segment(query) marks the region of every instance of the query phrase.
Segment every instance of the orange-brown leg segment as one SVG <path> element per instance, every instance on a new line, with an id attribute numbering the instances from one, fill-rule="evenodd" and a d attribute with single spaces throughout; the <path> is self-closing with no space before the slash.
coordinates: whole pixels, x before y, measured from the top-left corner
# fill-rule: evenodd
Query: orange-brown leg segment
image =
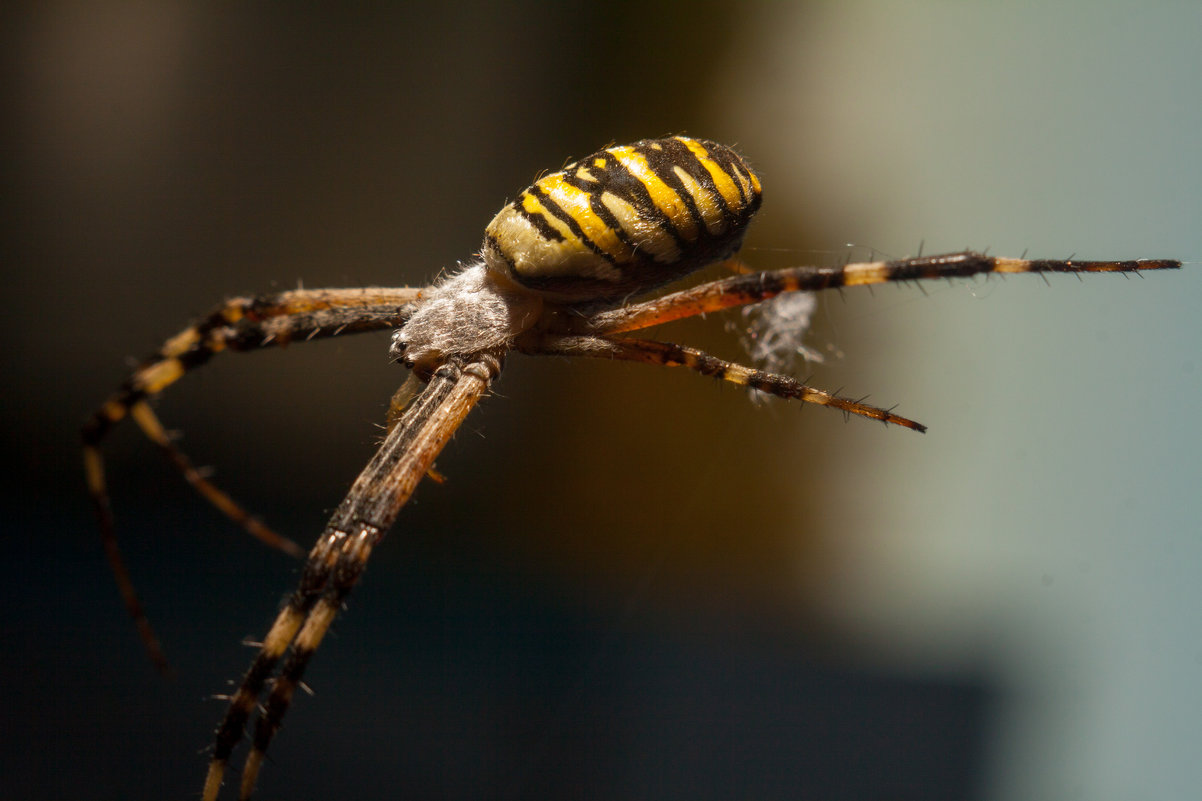
<path id="1" fill-rule="evenodd" d="M 1110 272 L 1126 273 L 1180 268 L 1181 262 L 1170 260 L 1101 261 L 1011 259 L 988 256 L 973 252 L 958 253 L 879 262 L 851 263 L 834 267 L 799 267 L 729 277 L 625 307 L 582 318 L 573 324 L 571 333 L 609 335 L 632 331 L 705 313 L 760 302 L 786 292 L 808 291 L 892 282 L 964 277 L 987 273 Z"/>
<path id="2" fill-rule="evenodd" d="M 633 361 L 662 366 L 684 366 L 696 372 L 783 398 L 832 407 L 850 415 L 855 415 L 924 432 L 927 427 L 917 422 L 858 400 L 838 396 L 808 386 L 788 376 L 762 371 L 714 357 L 700 350 L 676 344 L 642 339 L 596 337 L 546 336 L 536 344 L 519 347 L 524 352 L 535 354 L 585 356 Z"/>

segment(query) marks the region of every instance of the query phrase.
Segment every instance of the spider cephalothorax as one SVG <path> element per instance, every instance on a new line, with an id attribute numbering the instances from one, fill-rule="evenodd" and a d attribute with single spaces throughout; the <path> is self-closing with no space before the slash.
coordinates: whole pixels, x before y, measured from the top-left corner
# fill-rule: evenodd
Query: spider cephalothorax
<path id="1" fill-rule="evenodd" d="M 712 142 L 681 136 L 607 148 L 540 179 L 501 210 L 487 227 L 481 257 L 430 288 L 301 290 L 229 301 L 166 342 L 89 421 L 83 432 L 87 482 L 99 515 L 104 545 L 126 603 L 156 664 L 167 665 L 116 548 L 99 446 L 111 426 L 129 414 L 206 498 L 254 535 L 292 554 L 301 548 L 256 521 L 198 472 L 169 439 L 147 402 L 216 353 L 368 331 L 393 331 L 392 356 L 410 367 L 424 388 L 409 402 L 393 404 L 386 437 L 309 552 L 299 583 L 279 614 L 234 695 L 217 732 L 203 798 L 212 801 L 220 790 L 227 762 L 251 715 L 261 706 L 241 784 L 241 798 L 252 794 L 263 758 L 311 658 L 366 565 L 372 551 L 457 428 L 497 376 L 507 353 L 598 357 L 681 367 L 784 398 L 831 406 L 846 413 L 922 431 L 923 425 L 886 410 L 812 388 L 790 377 L 725 361 L 686 346 L 623 335 L 669 321 L 766 301 L 781 294 L 858 285 L 992 273 L 1137 271 L 1180 267 L 1176 261 L 1040 261 L 994 258 L 971 252 L 830 267 L 800 267 L 754 274 L 741 267 L 736 275 L 633 304 L 627 301 L 710 263 L 732 259 L 761 200 L 759 178 L 732 149 Z"/>

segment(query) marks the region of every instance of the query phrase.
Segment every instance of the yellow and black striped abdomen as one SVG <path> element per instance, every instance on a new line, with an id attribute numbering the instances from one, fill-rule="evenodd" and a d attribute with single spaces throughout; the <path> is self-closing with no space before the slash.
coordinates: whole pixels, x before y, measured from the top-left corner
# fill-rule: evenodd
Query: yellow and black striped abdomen
<path id="1" fill-rule="evenodd" d="M 483 255 L 491 269 L 503 270 L 523 286 L 569 301 L 614 299 L 646 291 L 734 254 L 740 246 L 747 225 L 761 203 L 760 181 L 736 152 L 715 142 L 679 136 L 607 148 L 537 181 L 498 213 L 487 227 Z"/>

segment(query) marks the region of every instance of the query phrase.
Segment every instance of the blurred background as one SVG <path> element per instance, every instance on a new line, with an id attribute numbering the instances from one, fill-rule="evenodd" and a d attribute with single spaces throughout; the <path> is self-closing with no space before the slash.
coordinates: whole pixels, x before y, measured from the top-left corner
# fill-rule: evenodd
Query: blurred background
<path id="1" fill-rule="evenodd" d="M 695 376 L 643 366 L 517 358 L 438 463 L 448 483 L 423 485 L 382 547 L 307 677 L 316 695 L 299 697 L 269 755 L 260 798 L 762 798 L 1181 799 L 1196 792 L 1201 721 L 1199 426 L 1188 409 L 1202 392 L 1197 365 L 1202 281 L 1192 263 L 1174 275 L 964 281 L 821 297 L 809 343 L 825 360 L 795 368 L 815 384 L 890 406 L 931 426 L 925 436 L 746 396 Z M 77 429 L 145 353 L 226 296 L 296 287 L 422 284 L 474 253 L 489 218 L 539 173 L 609 144 L 682 131 L 736 145 L 762 175 L 766 200 L 744 256 L 764 268 L 980 247 L 1007 256 L 1197 259 L 1201 249 L 1202 11 L 1190 3 L 639 2 L 460 3 L 370 12 L 188 3 L 12 4 L 4 11 L 5 117 L 5 452 L 17 475 L 5 482 L 4 727 L 0 789 L 7 798 L 196 798 L 225 693 L 295 579 L 298 566 L 246 537 L 197 498 L 130 425 L 115 432 L 106 451 L 118 530 L 137 585 L 178 674 L 171 682 L 156 677 L 121 606 L 100 550 L 78 463 Z M 157 409 L 189 453 L 266 522 L 308 545 L 372 451 L 388 398 L 404 377 L 377 335 L 221 358 L 173 388 Z M 740 359 L 738 314 L 679 324 L 655 334 Z"/>

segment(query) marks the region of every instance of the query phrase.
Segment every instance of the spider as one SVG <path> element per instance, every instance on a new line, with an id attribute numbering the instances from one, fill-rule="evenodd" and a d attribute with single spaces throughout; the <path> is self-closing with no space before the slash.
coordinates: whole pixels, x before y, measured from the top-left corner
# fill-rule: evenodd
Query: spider
<path id="1" fill-rule="evenodd" d="M 83 432 L 86 479 L 99 519 L 104 547 L 126 605 L 155 664 L 164 671 L 168 664 L 144 613 L 117 548 L 99 446 L 108 429 L 129 415 L 203 496 L 251 534 L 290 554 L 303 555 L 302 548 L 257 521 L 200 473 L 170 439 L 147 402 L 216 354 L 369 331 L 392 331 L 390 356 L 412 370 L 388 408 L 386 436 L 308 554 L 297 586 L 271 626 L 217 729 L 202 798 L 217 798 L 230 757 L 264 694 L 241 779 L 240 798 L 251 797 L 262 763 L 309 662 L 362 573 L 371 554 L 453 434 L 496 379 L 508 354 L 577 356 L 677 366 L 778 397 L 812 403 L 921 432 L 925 426 L 891 411 L 813 388 L 790 377 L 729 362 L 687 346 L 627 335 L 669 321 L 766 301 L 782 294 L 890 282 L 968 276 L 985 273 L 1124 272 L 1180 268 L 1177 260 L 1095 261 L 1008 259 L 967 252 L 828 267 L 804 266 L 769 272 L 752 272 L 735 259 L 748 224 L 762 202 L 759 178 L 733 149 L 710 141 L 679 136 L 605 148 L 533 183 L 489 223 L 479 258 L 426 288 L 304 289 L 229 301 L 165 342 L 90 419 Z M 726 262 L 734 275 L 639 302 L 629 300 L 716 262 Z"/>

